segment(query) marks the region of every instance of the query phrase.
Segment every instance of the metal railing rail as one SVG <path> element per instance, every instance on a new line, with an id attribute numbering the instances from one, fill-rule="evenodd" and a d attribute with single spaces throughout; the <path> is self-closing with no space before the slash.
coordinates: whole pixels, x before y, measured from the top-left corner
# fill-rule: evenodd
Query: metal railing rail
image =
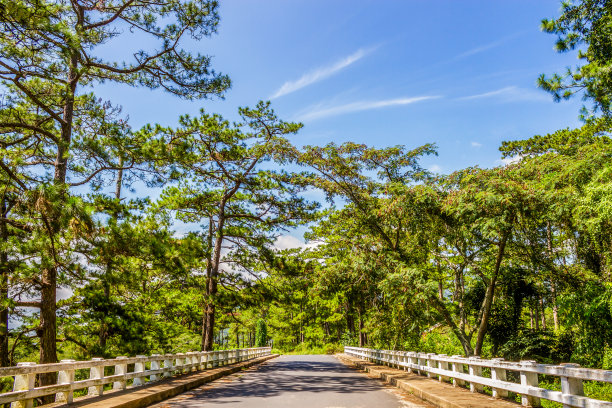
<path id="1" fill-rule="evenodd" d="M 423 353 L 404 351 L 382 350 L 354 347 L 344 347 L 345 353 L 369 361 L 403 369 L 433 378 L 438 377 L 439 381 L 451 381 L 456 387 L 468 383 L 472 392 L 483 392 L 484 385 L 491 388 L 493 397 L 500 398 L 507 397 L 509 392 L 521 395 L 521 405 L 539 407 L 541 399 L 562 403 L 564 407 L 599 408 L 612 408 L 612 402 L 597 400 L 584 396 L 583 380 L 612 383 L 612 371 L 596 369 L 582 368 L 577 364 L 563 364 L 557 365 L 539 364 L 535 361 L 510 362 L 500 358 L 487 360 L 477 357 L 449 356 L 443 354 Z M 561 391 L 555 391 L 539 387 L 538 375 L 560 377 Z M 509 381 L 506 376 L 508 371 L 517 373 L 520 383 Z M 490 377 L 483 376 L 483 368 L 489 368 Z"/>
<path id="2" fill-rule="evenodd" d="M 34 399 L 55 394 L 55 402 L 72 403 L 75 390 L 87 389 L 87 396 L 99 396 L 103 394 L 105 385 L 113 383 L 112 390 L 122 390 L 135 387 L 175 375 L 222 366 L 271 354 L 271 347 L 254 348 L 171 354 L 154 354 L 150 356 L 118 357 L 111 359 L 94 358 L 88 361 L 63 360 L 53 364 L 18 363 L 17 367 L 8 367 L 0 368 L 0 377 L 14 377 L 13 392 L 0 393 L 0 404 L 11 403 L 11 408 L 32 408 Z M 37 375 L 45 373 L 57 373 L 57 384 L 42 386 L 37 385 Z M 75 370 L 89 369 L 89 378 L 75 381 Z M 105 376 L 105 367 L 113 367 L 113 374 Z"/>

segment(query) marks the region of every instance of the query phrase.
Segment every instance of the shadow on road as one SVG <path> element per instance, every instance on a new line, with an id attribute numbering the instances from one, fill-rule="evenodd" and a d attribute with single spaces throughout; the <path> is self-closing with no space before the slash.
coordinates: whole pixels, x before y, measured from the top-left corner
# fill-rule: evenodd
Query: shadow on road
<path id="1" fill-rule="evenodd" d="M 356 394 L 367 393 L 380 390 L 384 387 L 362 375 L 357 374 L 351 369 L 329 357 L 330 361 L 272 361 L 261 366 L 228 383 L 218 385 L 181 402 L 181 407 L 200 406 L 203 400 L 210 404 L 235 404 L 240 402 L 244 399 L 257 397 L 266 398 L 282 396 L 285 394 L 299 397 L 299 393 L 328 393 Z"/>

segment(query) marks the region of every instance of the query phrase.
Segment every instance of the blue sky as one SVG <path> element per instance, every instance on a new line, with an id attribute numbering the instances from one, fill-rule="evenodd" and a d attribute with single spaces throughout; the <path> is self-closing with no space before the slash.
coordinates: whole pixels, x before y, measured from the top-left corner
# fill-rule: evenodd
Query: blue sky
<path id="1" fill-rule="evenodd" d="M 429 142 L 438 144 L 439 156 L 424 161 L 430 169 L 445 173 L 471 165 L 489 167 L 501 164 L 498 148 L 502 140 L 518 139 L 579 125 L 578 113 L 582 100 L 554 103 L 549 95 L 535 86 L 539 73 L 562 72 L 566 66 L 578 63 L 575 54 L 558 54 L 553 49 L 555 37 L 539 30 L 541 18 L 558 16 L 559 0 L 456 1 L 413 1 L 227 0 L 221 2 L 219 34 L 198 43 L 186 43 L 187 48 L 213 56 L 213 68 L 231 76 L 233 83 L 224 100 L 183 101 L 163 92 L 109 85 L 98 87 L 97 93 L 123 106 L 135 128 L 149 122 L 173 124 L 181 113 L 196 114 L 201 107 L 235 119 L 237 106 L 253 105 L 260 99 L 271 100 L 281 119 L 303 121 L 305 128 L 292 140 L 298 145 L 321 144 L 351 140 L 377 146 L 402 144 L 414 147 Z M 112 53 L 130 53 L 127 46 L 113 44 Z"/>
<path id="2" fill-rule="evenodd" d="M 437 143 L 439 156 L 426 158 L 423 164 L 432 171 L 446 173 L 469 166 L 489 167 L 502 165 L 498 149 L 502 141 L 525 138 L 579 125 L 578 117 L 581 99 L 555 103 L 549 95 L 535 86 L 538 74 L 559 72 L 578 63 L 575 53 L 559 54 L 552 49 L 556 38 L 539 30 L 540 19 L 559 15 L 559 0 L 403 1 L 327 0 L 221 0 L 219 34 L 197 43 L 186 43 L 187 49 L 213 56 L 213 68 L 232 77 L 233 85 L 223 100 L 184 101 L 163 92 L 113 85 L 98 85 L 95 93 L 123 106 L 134 129 L 150 122 L 173 125 L 182 113 L 198 114 L 200 107 L 235 120 L 238 106 L 252 106 L 260 100 L 272 100 L 273 107 L 282 119 L 304 122 L 305 127 L 292 141 L 298 145 L 336 143 L 350 140 L 380 147 L 401 144 L 414 147 L 427 143 Z M 101 51 L 113 57 L 127 55 L 144 44 L 137 39 L 121 40 Z M 297 238 L 286 236 L 284 246 L 299 245 Z"/>

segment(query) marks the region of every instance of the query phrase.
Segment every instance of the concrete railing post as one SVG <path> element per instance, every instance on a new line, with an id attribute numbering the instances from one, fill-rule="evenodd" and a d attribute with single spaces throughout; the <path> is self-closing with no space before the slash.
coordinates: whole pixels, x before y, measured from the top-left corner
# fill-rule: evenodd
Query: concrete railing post
<path id="1" fill-rule="evenodd" d="M 150 367 L 151 370 L 159 370 L 160 368 L 160 360 L 154 359 L 156 360 L 151 360 Z M 156 381 L 160 376 L 157 374 L 151 374 L 149 379 L 151 380 L 149 381 Z M 152 354 L 151 357 L 156 358 L 156 357 L 160 357 L 160 354 Z"/>
<path id="2" fill-rule="evenodd" d="M 475 376 L 479 377 L 482 376 L 482 367 L 477 365 L 473 365 L 472 362 L 476 362 L 480 360 L 480 357 L 474 356 L 469 358 L 468 367 L 470 376 Z M 483 392 L 483 386 L 473 381 L 470 381 L 470 392 Z"/>
<path id="3" fill-rule="evenodd" d="M 427 377 L 430 378 L 434 377 L 435 376 L 430 370 L 436 366 L 436 364 L 435 360 L 436 354 L 432 353 L 428 353 L 426 356 L 427 360 L 427 369 L 428 367 L 427 373 Z"/>
<path id="4" fill-rule="evenodd" d="M 420 367 L 426 366 L 427 362 L 426 358 L 425 358 L 423 353 L 418 353 L 417 351 L 416 355 L 417 359 L 416 357 L 417 364 L 419 367 L 418 371 L 416 372 L 420 375 L 426 375 L 426 374 Z"/>
<path id="5" fill-rule="evenodd" d="M 90 368 L 90 374 L 89 379 L 102 379 L 104 376 L 104 366 L 94 366 Z M 103 395 L 103 385 L 95 385 L 88 388 L 88 396 L 99 396 Z M 102 361 L 102 358 L 92 358 L 91 362 L 92 361 Z"/>
<path id="6" fill-rule="evenodd" d="M 495 358 L 491 360 L 493 362 L 493 366 L 491 369 L 491 378 L 494 380 L 501 381 L 505 382 L 507 380 L 506 375 L 506 368 L 498 367 L 494 366 L 503 362 L 505 360 L 502 358 Z M 495 398 L 501 398 L 508 397 L 508 391 L 501 389 L 496 388 L 492 388 L 492 396 Z"/>
<path id="7" fill-rule="evenodd" d="M 166 370 L 163 375 L 165 377 L 171 377 L 173 374 L 173 359 L 171 354 L 165 354 L 164 363 L 163 361 L 164 367 L 165 369 L 169 368 L 171 370 Z"/>
<path id="8" fill-rule="evenodd" d="M 419 361 L 417 353 L 413 352 L 410 352 L 409 356 L 410 363 L 414 365 L 418 365 L 419 363 Z M 411 368 L 410 371 L 411 372 L 418 374 L 420 373 L 418 369 L 416 368 Z"/>
<path id="9" fill-rule="evenodd" d="M 184 371 L 184 366 L 183 368 L 184 362 L 184 358 L 182 353 L 178 353 L 180 354 L 175 355 L 173 368 L 174 366 L 174 371 L 178 374 L 182 374 Z"/>
<path id="10" fill-rule="evenodd" d="M 74 369 L 69 368 L 69 369 L 58 371 L 58 384 L 72 384 L 74 381 Z M 73 403 L 73 390 L 71 389 L 64 392 L 60 392 L 56 394 L 55 399 L 56 403 L 57 402 Z M 73 363 L 76 361 L 71 359 L 61 360 L 60 363 Z"/>
<path id="11" fill-rule="evenodd" d="M 439 369 L 448 371 L 448 362 L 444 361 L 438 361 L 438 367 Z M 442 382 L 449 380 L 449 377 L 444 376 L 440 375 L 441 376 L 438 376 L 439 381 Z M 440 354 L 438 357 L 445 359 L 448 357 L 446 354 Z"/>
<path id="12" fill-rule="evenodd" d="M 25 374 L 15 375 L 14 383 L 13 387 L 13 391 L 25 391 L 32 390 L 35 385 L 35 381 L 36 373 Z M 33 408 L 33 399 L 25 399 L 25 400 L 13 402 L 11 404 L 11 408 Z M 24 362 L 16 364 L 19 367 L 26 367 L 36 365 L 35 363 L 31 362 Z"/>
<path id="13" fill-rule="evenodd" d="M 570 402 L 571 396 L 584 396 L 584 392 L 583 383 L 582 379 L 569 377 L 565 376 L 561 376 L 561 388 L 563 396 L 564 403 L 562 408 L 569 408 L 573 406 L 564 402 Z M 560 364 L 565 368 L 578 368 L 581 366 L 579 364 L 567 363 Z"/>
<path id="14" fill-rule="evenodd" d="M 464 366 L 463 362 L 459 361 L 453 361 L 451 364 L 452 371 L 459 373 L 464 373 Z M 465 381 L 461 379 L 456 378 L 452 378 L 453 386 L 463 386 L 465 383 Z M 457 355 L 453 355 L 452 358 L 455 359 L 459 359 L 463 356 Z"/>
<path id="15" fill-rule="evenodd" d="M 538 387 L 538 374 L 534 372 L 520 370 L 520 374 L 521 384 L 524 387 Z M 540 398 L 534 397 L 527 394 L 521 394 L 521 402 L 523 406 L 540 407 Z M 537 365 L 536 361 L 529 360 L 520 362 L 521 366 L 526 367 L 530 367 Z"/>
<path id="16" fill-rule="evenodd" d="M 195 364 L 196 364 L 195 357 L 195 352 L 188 352 L 187 355 L 186 360 L 187 370 L 185 371 L 189 372 L 196 371 L 197 368 Z"/>
<path id="17" fill-rule="evenodd" d="M 193 371 L 197 371 L 201 370 L 201 353 L 197 352 L 194 352 L 192 356 Z"/>
<path id="18" fill-rule="evenodd" d="M 125 390 L 127 387 L 127 381 L 124 374 L 127 374 L 127 364 L 122 362 L 117 362 L 114 367 L 114 375 L 123 375 L 124 377 L 114 381 L 113 384 L 113 390 Z M 116 358 L 119 360 L 124 360 L 128 358 L 125 356 L 121 356 Z"/>
<path id="19" fill-rule="evenodd" d="M 140 361 L 135 363 L 134 369 L 134 373 L 144 373 L 145 369 L 145 363 L 144 361 Z M 142 375 L 137 375 L 133 380 L 133 384 L 131 384 L 135 387 L 143 385 L 144 381 L 143 380 Z M 140 358 L 144 358 L 147 356 L 142 355 L 138 355 L 135 357 Z"/>

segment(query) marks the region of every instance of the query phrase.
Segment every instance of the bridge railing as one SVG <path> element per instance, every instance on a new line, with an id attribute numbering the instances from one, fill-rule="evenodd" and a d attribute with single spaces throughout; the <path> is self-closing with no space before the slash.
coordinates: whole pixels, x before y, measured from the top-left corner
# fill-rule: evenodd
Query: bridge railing
<path id="1" fill-rule="evenodd" d="M 548 365 L 530 361 L 512 362 L 499 358 L 487 360 L 477 357 L 449 356 L 443 354 L 423 353 L 404 351 L 382 350 L 353 347 L 344 347 L 345 353 L 369 361 L 403 369 L 443 381 L 451 381 L 456 387 L 468 384 L 472 392 L 483 392 L 485 386 L 490 387 L 493 397 L 499 398 L 508 397 L 509 391 L 521 395 L 521 405 L 539 407 L 541 398 L 563 404 L 563 407 L 601 408 L 612 408 L 612 402 L 597 400 L 584 396 L 583 381 L 592 381 L 612 383 L 612 371 L 582 368 L 577 364 Z M 539 387 L 538 374 L 560 378 L 561 391 L 555 391 Z"/>
<path id="2" fill-rule="evenodd" d="M 83 390 L 87 396 L 101 396 L 105 390 L 105 385 L 112 384 L 112 390 L 122 390 L 139 386 L 168 377 L 180 374 L 222 366 L 271 354 L 271 347 L 254 348 L 185 353 L 128 357 L 119 357 L 112 359 L 95 358 L 88 361 L 64 360 L 53 364 L 37 364 L 28 362 L 20 363 L 15 367 L 0 368 L 0 377 L 14 377 L 13 392 L 0 393 L 0 404 L 11 403 L 11 408 L 29 408 L 33 406 L 34 399 L 55 394 L 55 402 L 72 403 L 74 391 Z M 57 384 L 40 386 L 40 374 L 57 373 Z M 88 377 L 83 379 L 78 377 Z"/>

